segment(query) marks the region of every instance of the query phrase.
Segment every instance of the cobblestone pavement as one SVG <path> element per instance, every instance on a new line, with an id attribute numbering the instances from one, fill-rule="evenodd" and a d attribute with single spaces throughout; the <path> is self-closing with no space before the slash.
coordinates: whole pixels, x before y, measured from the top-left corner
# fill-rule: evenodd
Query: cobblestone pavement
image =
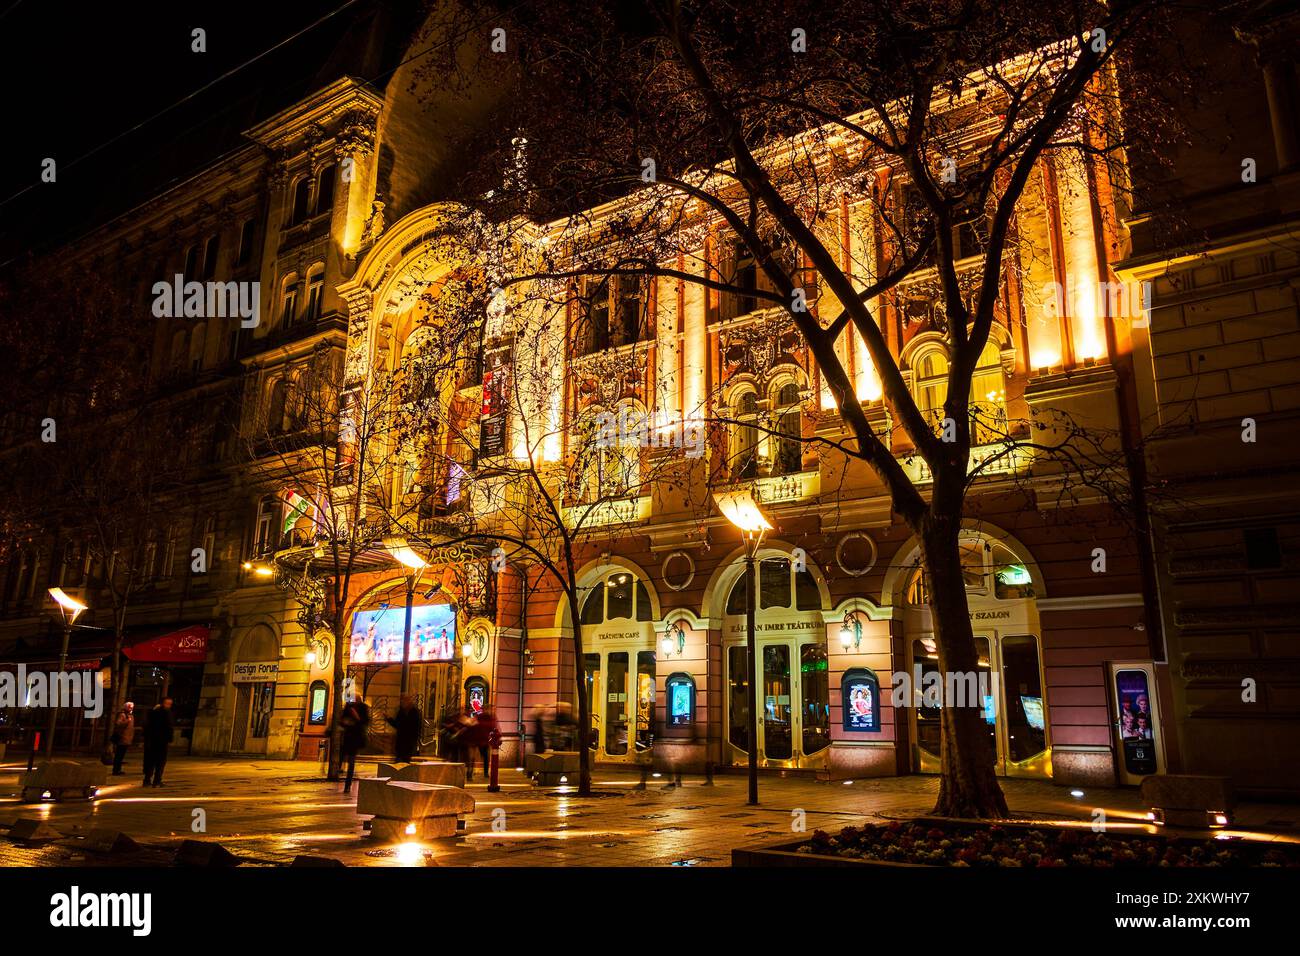
<path id="1" fill-rule="evenodd" d="M 830 830 L 867 820 L 925 814 L 932 807 L 938 780 L 919 776 L 823 783 L 806 776 L 764 776 L 760 782 L 760 807 L 747 807 L 744 775 L 719 775 L 709 787 L 698 776 L 671 790 L 658 778 L 639 792 L 635 772 L 597 768 L 592 777 L 600 796 L 582 800 L 562 791 L 538 788 L 512 768 L 501 773 L 501 792 L 491 795 L 478 780 L 468 787 L 478 806 L 457 838 L 391 846 L 369 839 L 355 810 L 355 797 L 325 781 L 317 762 L 176 757 L 169 761 L 164 788 L 142 788 L 132 765 L 127 776 L 112 779 L 96 801 L 24 804 L 18 800 L 19 763 L 0 764 L 0 866 L 167 865 L 180 841 L 191 838 L 216 841 L 251 864 L 283 864 L 301 854 L 334 857 L 350 865 L 535 866 L 727 866 L 732 848 L 797 839 L 797 825 Z M 1095 808 L 1105 809 L 1108 823 L 1133 826 L 1142 818 L 1136 790 L 1094 789 L 1080 797 L 1044 781 L 1005 779 L 1003 785 L 1013 811 L 1023 817 L 1091 821 Z M 1300 839 L 1300 806 L 1245 804 L 1237 808 L 1236 825 L 1273 839 Z M 93 827 L 123 831 L 142 845 L 138 852 L 108 856 L 88 852 L 78 844 Z M 60 836 L 52 842 L 27 846 L 6 838 L 8 828 L 19 818 L 44 819 Z M 206 817 L 206 833 L 192 832 L 197 809 Z M 374 774 L 374 763 L 358 765 L 358 774 Z"/>

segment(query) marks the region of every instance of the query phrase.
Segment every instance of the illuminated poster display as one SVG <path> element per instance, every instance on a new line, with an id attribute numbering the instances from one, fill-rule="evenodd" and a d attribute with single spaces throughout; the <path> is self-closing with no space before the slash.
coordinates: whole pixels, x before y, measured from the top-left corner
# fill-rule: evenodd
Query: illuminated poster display
<path id="1" fill-rule="evenodd" d="M 480 455 L 484 457 L 498 456 L 506 452 L 508 424 L 507 402 L 510 373 L 510 345 L 485 350 L 480 427 Z"/>
<path id="2" fill-rule="evenodd" d="M 476 717 L 482 714 L 487 707 L 488 689 L 486 680 L 481 677 L 474 676 L 466 680 L 465 685 L 467 706 L 470 713 Z"/>
<path id="3" fill-rule="evenodd" d="M 695 684 L 692 676 L 682 673 L 675 673 L 666 680 L 666 688 L 668 699 L 668 727 L 683 727 L 691 725 L 695 718 Z"/>
<path id="4" fill-rule="evenodd" d="M 405 608 L 390 607 L 356 613 L 354 617 L 350 645 L 350 664 L 401 662 L 403 656 Z M 413 607 L 409 659 L 414 662 L 429 661 L 450 661 L 454 659 L 456 648 L 456 611 L 452 604 L 432 604 Z"/>
<path id="5" fill-rule="evenodd" d="M 845 672 L 841 680 L 843 730 L 847 732 L 864 733 L 880 732 L 880 693 L 878 676 L 868 668 L 854 668 Z"/>
<path id="6" fill-rule="evenodd" d="M 1119 709 L 1119 725 L 1125 765 L 1129 773 L 1136 775 L 1149 775 L 1157 772 L 1156 746 L 1147 673 L 1142 670 L 1120 670 L 1115 673 L 1116 699 Z"/>

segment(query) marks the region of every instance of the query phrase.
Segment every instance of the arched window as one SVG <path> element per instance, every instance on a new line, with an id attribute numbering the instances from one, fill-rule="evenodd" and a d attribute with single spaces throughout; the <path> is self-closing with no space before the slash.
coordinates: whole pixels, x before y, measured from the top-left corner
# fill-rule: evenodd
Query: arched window
<path id="1" fill-rule="evenodd" d="M 288 392 L 288 387 L 286 379 L 281 377 L 274 382 L 270 391 L 267 408 L 266 428 L 269 433 L 274 434 L 282 433 L 286 427 L 286 415 Z"/>
<path id="2" fill-rule="evenodd" d="M 288 327 L 296 320 L 298 308 L 298 278 L 296 274 L 290 274 L 282 280 L 281 288 L 279 321 L 282 327 Z"/>
<path id="3" fill-rule="evenodd" d="M 792 607 L 799 611 L 817 610 L 822 608 L 821 593 L 814 576 L 807 569 L 797 570 L 788 558 L 774 557 L 764 559 L 759 563 L 758 572 L 759 584 L 757 609 L 788 609 Z M 725 613 L 732 615 L 745 614 L 747 585 L 746 575 L 742 573 L 734 584 L 728 597 Z"/>
<path id="4" fill-rule="evenodd" d="M 334 190 L 337 168 L 335 164 L 329 164 L 319 170 L 316 181 L 316 193 L 314 209 L 314 214 L 319 215 L 329 211 L 333 205 Z"/>
<path id="5" fill-rule="evenodd" d="M 733 396 L 732 407 L 731 469 L 737 479 L 747 479 L 756 477 L 758 472 L 758 451 L 759 443 L 757 393 L 751 389 L 747 389 Z"/>
<path id="6" fill-rule="evenodd" d="M 278 499 L 272 495 L 266 495 L 258 502 L 254 529 L 253 552 L 254 556 L 263 556 L 274 550 L 278 542 L 278 534 L 277 521 L 279 517 L 280 507 Z"/>
<path id="7" fill-rule="evenodd" d="M 610 621 L 626 620 L 649 621 L 653 619 L 653 610 L 647 588 L 631 571 L 619 570 L 607 576 L 594 586 L 583 603 L 580 617 L 583 624 L 598 624 Z"/>
<path id="8" fill-rule="evenodd" d="M 968 593 L 1010 600 L 1034 598 L 1035 592 L 1033 580 L 1025 562 L 1003 543 L 981 535 L 969 535 L 961 538 L 959 544 L 963 580 Z M 928 576 L 923 567 L 919 565 L 911 572 L 905 591 L 905 602 L 912 606 L 923 606 L 931 603 Z"/>
<path id="9" fill-rule="evenodd" d="M 796 383 L 790 382 L 781 387 L 777 395 L 775 413 L 777 424 L 771 473 L 775 475 L 788 475 L 802 470 L 802 417 L 800 389 Z"/>
<path id="10" fill-rule="evenodd" d="M 314 321 L 320 317 L 323 305 L 324 277 L 324 264 L 317 263 L 308 271 L 306 284 L 307 300 L 303 315 L 304 319 L 308 321 Z"/>
<path id="11" fill-rule="evenodd" d="M 973 445 L 987 444 L 1006 438 L 1005 383 L 999 348 L 990 340 L 982 351 L 972 378 L 969 410 Z M 943 347 L 935 344 L 917 354 L 913 364 L 914 396 L 923 416 L 938 431 L 945 417 L 944 407 L 950 363 Z"/>
<path id="12" fill-rule="evenodd" d="M 202 370 L 204 362 L 206 331 L 206 323 L 200 322 L 194 326 L 191 334 L 189 352 L 189 365 L 191 373 L 197 373 Z"/>
<path id="13" fill-rule="evenodd" d="M 291 225 L 296 225 L 304 221 L 309 216 L 310 206 L 311 177 L 307 176 L 302 176 L 295 182 L 292 193 L 293 197 Z"/>
<path id="14" fill-rule="evenodd" d="M 187 352 L 187 333 L 183 330 L 179 330 L 173 333 L 168 368 L 168 375 L 180 375 L 185 367 Z"/>

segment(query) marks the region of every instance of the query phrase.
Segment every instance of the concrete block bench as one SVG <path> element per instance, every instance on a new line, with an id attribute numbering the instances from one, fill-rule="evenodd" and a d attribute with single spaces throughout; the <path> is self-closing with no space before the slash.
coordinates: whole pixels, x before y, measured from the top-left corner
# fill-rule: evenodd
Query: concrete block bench
<path id="1" fill-rule="evenodd" d="M 580 769 L 580 752 L 553 751 L 545 753 L 525 755 L 525 771 L 541 786 L 559 786 L 562 782 L 561 777 L 568 777 L 570 782 L 575 782 Z"/>
<path id="2" fill-rule="evenodd" d="M 466 790 L 455 787 L 380 778 L 359 780 L 357 814 L 372 815 L 371 836 L 386 841 L 400 841 L 411 838 L 428 839 L 455 836 L 458 830 L 460 816 L 473 812 L 476 803 Z"/>
<path id="3" fill-rule="evenodd" d="M 39 802 L 47 793 L 55 800 L 61 800 L 69 793 L 91 800 L 99 788 L 105 785 L 107 777 L 107 768 L 102 764 L 82 764 L 69 761 L 48 761 L 21 776 L 21 798 L 23 802 Z"/>
<path id="4" fill-rule="evenodd" d="M 1229 818 L 1235 805 L 1231 782 L 1228 777 L 1201 775 L 1164 775 L 1145 776 L 1140 788 L 1141 800 L 1157 814 L 1157 819 L 1167 825 L 1203 828 L 1209 826 L 1221 826 L 1225 823 L 1215 819 L 1218 814 Z"/>
<path id="5" fill-rule="evenodd" d="M 466 781 L 466 768 L 464 764 L 441 761 L 419 761 L 410 763 L 379 763 L 376 777 L 393 780 L 407 781 L 464 788 Z"/>

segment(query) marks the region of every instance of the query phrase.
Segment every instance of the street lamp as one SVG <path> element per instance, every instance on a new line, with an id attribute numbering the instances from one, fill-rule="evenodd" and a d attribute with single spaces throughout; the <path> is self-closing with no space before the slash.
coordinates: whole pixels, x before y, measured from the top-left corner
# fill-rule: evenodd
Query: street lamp
<path id="1" fill-rule="evenodd" d="M 856 611 L 851 610 L 846 612 L 840 628 L 840 640 L 843 650 L 847 652 L 851 645 L 855 650 L 859 650 L 863 632 L 862 624 Z"/>
<path id="2" fill-rule="evenodd" d="M 63 621 L 63 632 L 59 663 L 59 673 L 65 671 L 69 648 L 71 631 L 77 617 L 83 612 L 87 610 L 87 606 L 68 595 L 61 588 L 56 587 L 48 589 L 49 596 L 59 605 Z M 58 714 L 57 702 L 51 702 L 51 710 L 45 751 L 47 758 L 52 758 Z"/>
<path id="3" fill-rule="evenodd" d="M 741 531 L 746 547 L 746 631 L 748 666 L 747 685 L 748 721 L 748 805 L 758 805 L 757 704 L 757 665 L 755 616 L 756 588 L 755 556 L 765 533 L 773 527 L 747 489 L 713 494 L 715 503 L 724 516 Z"/>
<path id="4" fill-rule="evenodd" d="M 393 557 L 408 569 L 400 693 L 405 696 L 408 692 L 410 669 L 410 641 L 411 637 L 414 595 L 419 578 L 428 563 L 408 545 L 405 539 L 395 538 L 385 538 L 383 543 Z"/>

